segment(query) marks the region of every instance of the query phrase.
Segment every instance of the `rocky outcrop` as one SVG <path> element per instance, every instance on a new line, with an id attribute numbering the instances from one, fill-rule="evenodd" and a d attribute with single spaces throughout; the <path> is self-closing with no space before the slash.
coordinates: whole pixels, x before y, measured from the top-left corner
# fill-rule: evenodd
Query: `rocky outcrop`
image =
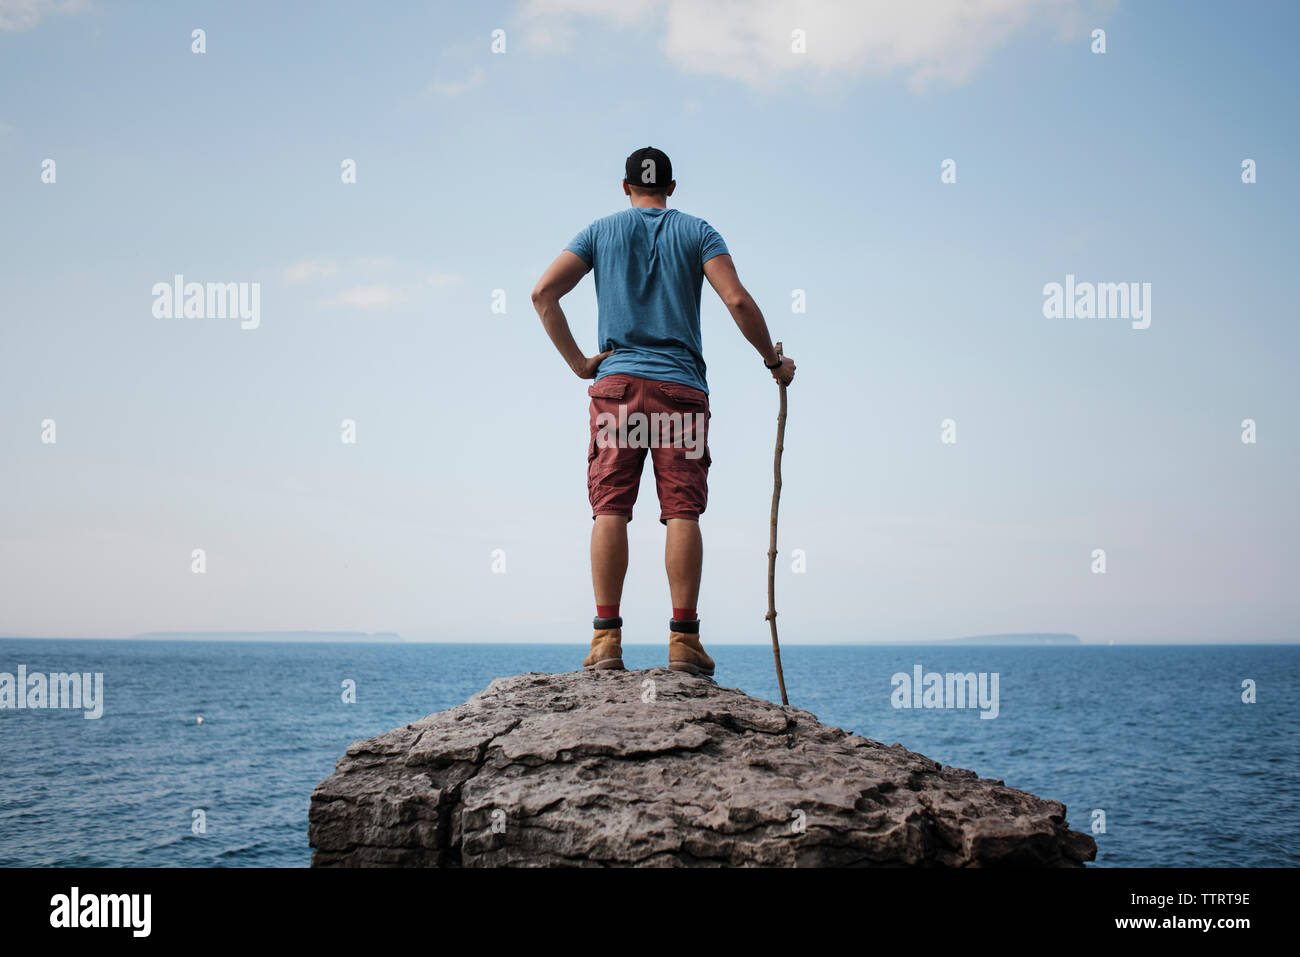
<path id="1" fill-rule="evenodd" d="M 1064 806 L 907 751 L 824 725 L 807 711 L 778 705 L 683 674 L 656 668 L 648 671 L 527 674 L 497 680 L 464 704 L 351 746 L 310 798 L 309 829 L 313 866 L 946 866 L 1080 866 L 1097 852 L 1092 837 L 1068 829 Z"/>

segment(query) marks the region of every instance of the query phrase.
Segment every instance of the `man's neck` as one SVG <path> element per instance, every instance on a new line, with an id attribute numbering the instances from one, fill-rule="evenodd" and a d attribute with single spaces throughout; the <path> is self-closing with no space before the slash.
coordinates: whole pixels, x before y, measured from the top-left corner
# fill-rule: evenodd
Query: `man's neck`
<path id="1" fill-rule="evenodd" d="M 651 208 L 666 209 L 666 199 L 655 196 L 649 196 L 645 197 L 631 197 L 631 205 L 635 208 Z"/>

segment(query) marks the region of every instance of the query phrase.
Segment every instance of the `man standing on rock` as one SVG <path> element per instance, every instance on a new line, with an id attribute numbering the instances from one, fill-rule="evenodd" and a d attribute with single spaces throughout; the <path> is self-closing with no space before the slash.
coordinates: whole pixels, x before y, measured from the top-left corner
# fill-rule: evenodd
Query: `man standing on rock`
<path id="1" fill-rule="evenodd" d="M 703 549 L 698 521 L 707 501 L 709 405 L 700 324 L 701 280 L 706 277 L 777 383 L 791 383 L 796 368 L 792 360 L 777 355 L 761 311 L 740 281 L 722 236 L 705 221 L 665 206 L 676 186 L 667 154 L 647 146 L 627 157 L 622 188 L 632 207 L 600 219 L 583 229 L 545 271 L 531 296 L 549 338 L 577 376 L 596 380 L 590 388 L 590 438 L 587 457 L 587 481 L 594 522 L 591 539 L 591 559 L 596 611 L 591 651 L 583 663 L 585 669 L 622 669 L 620 600 L 628 562 L 627 533 L 647 451 L 653 463 L 662 522 L 667 527 L 665 561 L 673 607 L 669 640 L 670 669 L 712 676 L 715 661 L 701 648 L 697 612 Z M 575 342 L 559 301 L 594 267 L 601 353 L 588 358 Z"/>

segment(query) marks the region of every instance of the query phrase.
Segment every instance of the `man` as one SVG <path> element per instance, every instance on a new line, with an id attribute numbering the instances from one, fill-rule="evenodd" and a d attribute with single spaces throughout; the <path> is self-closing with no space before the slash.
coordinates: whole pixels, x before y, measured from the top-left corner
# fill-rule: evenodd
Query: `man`
<path id="1" fill-rule="evenodd" d="M 777 356 L 761 311 L 741 283 L 722 237 L 705 221 L 665 206 L 676 187 L 669 158 L 660 150 L 646 146 L 627 157 L 622 187 L 631 208 L 597 220 L 579 233 L 543 274 L 531 297 L 550 340 L 579 378 L 597 380 L 588 390 L 591 439 L 588 448 L 588 490 L 593 513 L 591 559 L 596 608 L 593 639 L 584 669 L 622 669 L 620 600 L 628 561 L 627 532 L 646 454 L 651 455 L 666 538 L 665 562 L 673 607 L 669 643 L 669 668 L 699 675 L 712 675 L 716 664 L 700 645 L 697 609 L 703 550 L 698 521 L 707 501 L 709 408 L 700 327 L 700 300 L 703 277 L 709 281 L 776 381 L 790 384 L 796 371 L 792 359 Z M 589 357 L 577 346 L 559 302 L 594 267 L 597 298 L 599 354 Z"/>

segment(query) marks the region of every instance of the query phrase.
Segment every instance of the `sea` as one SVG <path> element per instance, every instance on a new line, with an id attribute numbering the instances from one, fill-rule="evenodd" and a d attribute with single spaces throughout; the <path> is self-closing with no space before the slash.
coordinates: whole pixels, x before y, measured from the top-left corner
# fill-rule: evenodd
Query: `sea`
<path id="1" fill-rule="evenodd" d="M 84 710 L 0 708 L 0 866 L 303 867 L 311 862 L 306 830 L 309 795 L 351 743 L 459 704 L 501 675 L 575 670 L 587 649 L 579 645 L 164 640 L 0 639 L 0 674 L 102 673 L 102 716 L 88 719 Z M 782 657 L 790 702 L 834 725 L 1066 804 L 1070 826 L 1095 835 L 1098 867 L 1295 866 L 1300 859 L 1300 645 L 1258 645 L 994 647 L 914 645 L 788 645 Z M 719 684 L 780 701 L 770 646 L 713 645 Z M 983 675 L 984 706 L 917 707 L 910 682 L 919 673 Z M 666 662 L 663 646 L 627 645 L 628 668 L 660 667 Z M 929 703 L 956 705 L 945 693 Z"/>

